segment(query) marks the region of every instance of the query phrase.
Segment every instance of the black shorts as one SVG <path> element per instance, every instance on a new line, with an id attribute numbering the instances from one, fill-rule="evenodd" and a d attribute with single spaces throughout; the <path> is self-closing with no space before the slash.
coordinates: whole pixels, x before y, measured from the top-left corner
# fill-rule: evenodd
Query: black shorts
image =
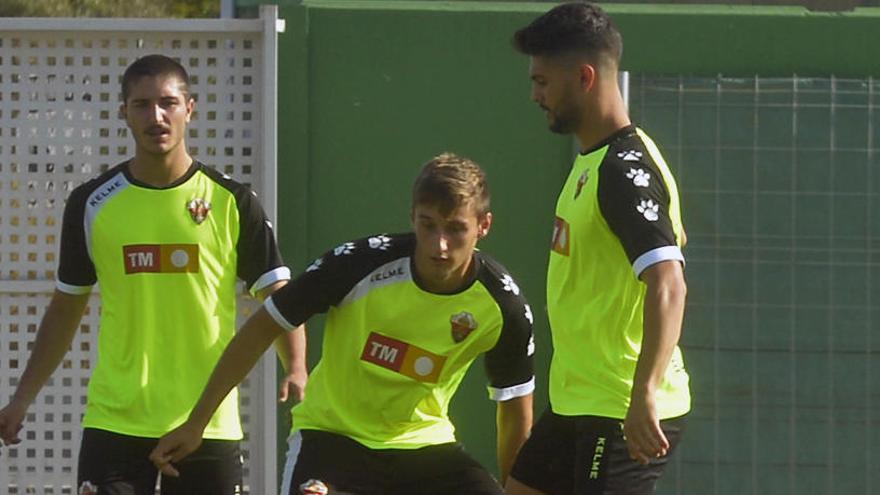
<path id="1" fill-rule="evenodd" d="M 85 428 L 79 455 L 77 493 L 90 493 L 89 486 L 101 495 L 154 495 L 158 471 L 147 458 L 159 439 L 127 436 L 99 429 Z M 238 495 L 242 493 L 242 458 L 238 441 L 216 440 L 204 440 L 200 448 L 175 466 L 181 474 L 179 478 L 161 477 L 161 495 Z"/>
<path id="2" fill-rule="evenodd" d="M 661 427 L 671 446 L 666 456 L 654 459 L 647 465 L 642 465 L 630 458 L 623 435 L 622 420 L 592 416 L 563 416 L 555 414 L 548 408 L 534 426 L 530 437 L 521 450 L 512 470 L 511 477 L 528 486 L 551 495 L 643 495 L 652 494 L 669 458 L 679 441 L 684 428 L 684 417 L 661 421 Z"/>
<path id="3" fill-rule="evenodd" d="M 501 495 L 503 491 L 493 477 L 457 443 L 442 444 L 412 450 L 404 449 L 371 449 L 345 436 L 314 430 L 301 430 L 290 438 L 281 494 L 300 495 L 300 485 L 311 479 L 322 481 L 330 490 L 330 494 L 385 495 L 450 495 Z"/>

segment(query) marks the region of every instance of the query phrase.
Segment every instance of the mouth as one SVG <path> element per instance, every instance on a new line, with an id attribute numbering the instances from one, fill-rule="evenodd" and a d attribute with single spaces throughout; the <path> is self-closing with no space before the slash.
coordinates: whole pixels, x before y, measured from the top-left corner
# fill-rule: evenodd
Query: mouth
<path id="1" fill-rule="evenodd" d="M 165 128 L 156 126 L 157 127 L 152 127 L 147 129 L 145 133 L 149 136 L 156 138 L 161 138 L 166 136 L 170 134 L 170 129 Z"/>

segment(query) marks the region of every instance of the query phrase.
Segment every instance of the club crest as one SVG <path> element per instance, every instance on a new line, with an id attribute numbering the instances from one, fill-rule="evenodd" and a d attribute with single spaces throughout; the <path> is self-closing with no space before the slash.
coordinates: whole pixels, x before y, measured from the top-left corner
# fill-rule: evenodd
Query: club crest
<path id="1" fill-rule="evenodd" d="M 589 179 L 589 169 L 586 169 L 579 178 L 576 185 L 576 189 L 575 193 L 574 198 L 577 199 L 581 193 L 583 187 Z"/>
<path id="2" fill-rule="evenodd" d="M 201 198 L 196 198 L 189 201 L 186 206 L 193 220 L 197 224 L 201 224 L 206 219 L 211 207 L 211 203 Z"/>
<path id="3" fill-rule="evenodd" d="M 451 331 L 453 340 L 457 343 L 461 342 L 474 330 L 479 326 L 471 313 L 466 312 L 462 312 L 451 316 Z"/>

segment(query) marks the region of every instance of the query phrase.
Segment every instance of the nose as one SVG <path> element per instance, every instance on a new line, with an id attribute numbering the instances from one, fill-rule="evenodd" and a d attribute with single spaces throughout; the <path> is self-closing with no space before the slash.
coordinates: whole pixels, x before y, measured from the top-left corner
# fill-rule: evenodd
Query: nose
<path id="1" fill-rule="evenodd" d="M 440 250 L 441 253 L 444 253 L 448 251 L 448 241 L 445 235 L 441 234 L 440 234 L 438 238 L 438 246 Z"/>
<path id="2" fill-rule="evenodd" d="M 531 89 L 531 100 L 536 103 L 541 104 L 542 100 L 542 96 L 536 84 L 532 84 Z"/>
<path id="3" fill-rule="evenodd" d="M 163 116 L 163 111 L 160 105 L 153 105 L 148 114 L 151 122 L 157 123 L 163 120 L 162 114 Z"/>

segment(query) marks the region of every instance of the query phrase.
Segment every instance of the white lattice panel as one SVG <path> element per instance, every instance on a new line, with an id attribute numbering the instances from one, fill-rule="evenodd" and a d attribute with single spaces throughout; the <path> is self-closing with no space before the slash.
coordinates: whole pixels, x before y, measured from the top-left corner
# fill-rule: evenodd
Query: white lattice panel
<path id="1" fill-rule="evenodd" d="M 94 340 L 99 318 L 99 296 L 92 296 L 78 334 L 63 361 L 28 412 L 22 443 L 15 447 L 3 450 L 0 462 L 7 477 L 0 489 L 8 489 L 3 493 L 74 493 L 76 459 L 82 413 L 86 398 L 86 387 L 95 352 Z M 5 403 L 12 394 L 29 356 L 42 313 L 49 300 L 48 294 L 0 294 L 0 345 L 4 371 L 0 388 L 0 399 Z"/>
<path id="2" fill-rule="evenodd" d="M 65 199 L 74 187 L 133 155 L 134 145 L 119 114 L 121 73 L 138 56 L 159 52 L 178 59 L 188 70 L 197 109 L 186 140 L 192 155 L 260 191 L 265 188 L 264 203 L 272 216 L 274 193 L 265 186 L 275 174 L 264 169 L 265 163 L 274 168 L 274 148 L 266 150 L 266 122 L 264 104 L 274 104 L 274 96 L 265 98 L 266 78 L 274 78 L 274 17 L 269 31 L 264 20 L 256 21 L 66 20 L 0 19 L 0 373 L 0 402 L 6 404 L 28 359 L 38 325 L 54 285 L 60 227 Z M 86 387 L 95 354 L 100 296 L 95 294 L 70 352 L 29 411 L 22 444 L 0 451 L 0 493 L 74 494 L 76 464 Z M 263 419 L 265 403 L 274 408 L 274 401 L 264 397 L 266 369 L 253 373 L 242 389 L 242 414 L 248 436 L 244 446 L 247 453 L 260 450 L 259 443 L 274 435 L 274 426 L 267 434 Z M 246 482 L 263 475 L 264 466 L 246 462 Z M 271 61 L 267 65 L 265 34 L 271 32 Z"/>

